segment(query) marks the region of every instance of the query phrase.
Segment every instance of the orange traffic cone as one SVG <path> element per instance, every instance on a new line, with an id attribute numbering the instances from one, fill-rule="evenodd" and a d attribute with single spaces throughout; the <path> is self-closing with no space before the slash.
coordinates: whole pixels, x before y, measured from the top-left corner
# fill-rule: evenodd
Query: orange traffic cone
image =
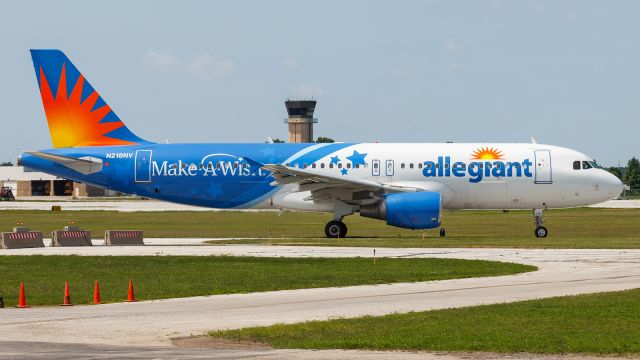
<path id="1" fill-rule="evenodd" d="M 63 306 L 70 306 L 74 305 L 71 303 L 70 297 L 70 293 L 68 281 L 65 282 L 64 297 L 63 304 L 60 305 Z"/>
<path id="2" fill-rule="evenodd" d="M 133 284 L 131 278 L 129 283 L 128 290 L 128 297 L 126 301 L 127 302 L 136 302 L 134 292 Z"/>
<path id="3" fill-rule="evenodd" d="M 22 282 L 21 281 L 20 285 L 19 302 L 17 306 L 15 307 L 20 308 L 26 308 L 30 307 L 26 304 L 26 298 L 25 294 L 24 283 Z"/>
<path id="4" fill-rule="evenodd" d="M 95 282 L 94 291 L 94 295 L 93 300 L 94 304 L 99 304 L 101 303 L 101 299 L 100 294 L 99 283 L 97 279 Z"/>

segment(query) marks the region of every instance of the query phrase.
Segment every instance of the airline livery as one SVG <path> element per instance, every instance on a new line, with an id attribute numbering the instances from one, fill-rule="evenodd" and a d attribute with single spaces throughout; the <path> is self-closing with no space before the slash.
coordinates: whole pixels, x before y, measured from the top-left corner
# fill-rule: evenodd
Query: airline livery
<path id="1" fill-rule="evenodd" d="M 583 206 L 618 197 L 623 185 L 617 178 L 599 167 L 590 157 L 571 149 L 534 143 L 445 143 L 441 144 L 375 143 L 286 144 L 272 143 L 242 144 L 159 144 L 145 140 L 133 134 L 66 56 L 60 50 L 30 50 L 54 149 L 24 152 L 20 160 L 24 166 L 65 178 L 127 193 L 179 203 L 222 209 L 273 208 L 333 213 L 333 219 L 325 227 L 326 237 L 345 237 L 348 229 L 341 219 L 358 211 L 361 216 L 383 220 L 389 225 L 411 229 L 429 229 L 441 226 L 442 209 L 534 209 L 536 223 L 535 236 L 547 236 L 542 217 L 542 209 Z"/>

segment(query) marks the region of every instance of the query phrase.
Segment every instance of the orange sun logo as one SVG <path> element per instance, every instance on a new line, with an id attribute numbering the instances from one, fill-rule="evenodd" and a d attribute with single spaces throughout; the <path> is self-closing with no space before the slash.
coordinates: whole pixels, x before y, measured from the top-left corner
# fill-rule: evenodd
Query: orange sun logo
<path id="1" fill-rule="evenodd" d="M 133 143 L 104 135 L 125 125 L 120 121 L 110 122 L 101 122 L 112 110 L 107 104 L 93 110 L 99 96 L 95 90 L 82 102 L 81 95 L 85 78 L 81 74 L 73 86 L 72 93 L 68 95 L 65 64 L 63 65 L 55 98 L 41 66 L 39 70 L 41 82 L 40 89 L 47 119 L 54 147 L 92 146 L 101 145 L 127 145 Z"/>
<path id="2" fill-rule="evenodd" d="M 503 153 L 499 150 L 495 148 L 491 147 L 485 147 L 475 150 L 472 154 L 471 159 L 478 160 L 499 160 L 503 159 Z"/>

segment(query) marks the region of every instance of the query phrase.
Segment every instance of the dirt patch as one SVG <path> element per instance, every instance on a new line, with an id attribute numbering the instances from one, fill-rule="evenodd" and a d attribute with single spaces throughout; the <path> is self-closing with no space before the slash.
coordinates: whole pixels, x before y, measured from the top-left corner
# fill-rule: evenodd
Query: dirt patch
<path id="1" fill-rule="evenodd" d="M 198 348 L 222 349 L 229 350 L 265 350 L 272 349 L 272 347 L 261 343 L 244 341 L 237 341 L 221 338 L 205 336 L 197 336 L 193 337 L 183 337 L 170 339 L 175 346 L 181 347 Z"/>

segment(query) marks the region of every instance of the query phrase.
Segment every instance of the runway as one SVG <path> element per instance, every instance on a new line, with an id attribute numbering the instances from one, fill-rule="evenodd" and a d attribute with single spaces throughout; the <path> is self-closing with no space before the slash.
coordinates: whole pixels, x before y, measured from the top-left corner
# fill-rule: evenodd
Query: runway
<path id="1" fill-rule="evenodd" d="M 423 257 L 481 259 L 524 263 L 538 266 L 540 271 L 510 276 L 368 286 L 278 291 L 246 294 L 236 294 L 93 306 L 57 307 L 39 307 L 28 309 L 4 309 L 0 311 L 0 341 L 34 341 L 62 343 L 140 346 L 169 346 L 171 338 L 204 334 L 210 330 L 235 328 L 368 315 L 380 315 L 398 312 L 419 311 L 505 302 L 565 295 L 629 289 L 640 287 L 640 250 L 532 250 L 510 249 L 386 249 L 377 249 L 377 257 Z M 284 247 L 239 245 L 235 246 L 170 246 L 54 248 L 28 249 L 32 253 L 94 255 L 116 255 L 122 252 L 133 255 L 240 255 L 281 257 L 370 257 L 373 249 L 363 248 L 304 247 Z M 3 255 L 26 253 L 22 250 L 6 250 Z"/>

